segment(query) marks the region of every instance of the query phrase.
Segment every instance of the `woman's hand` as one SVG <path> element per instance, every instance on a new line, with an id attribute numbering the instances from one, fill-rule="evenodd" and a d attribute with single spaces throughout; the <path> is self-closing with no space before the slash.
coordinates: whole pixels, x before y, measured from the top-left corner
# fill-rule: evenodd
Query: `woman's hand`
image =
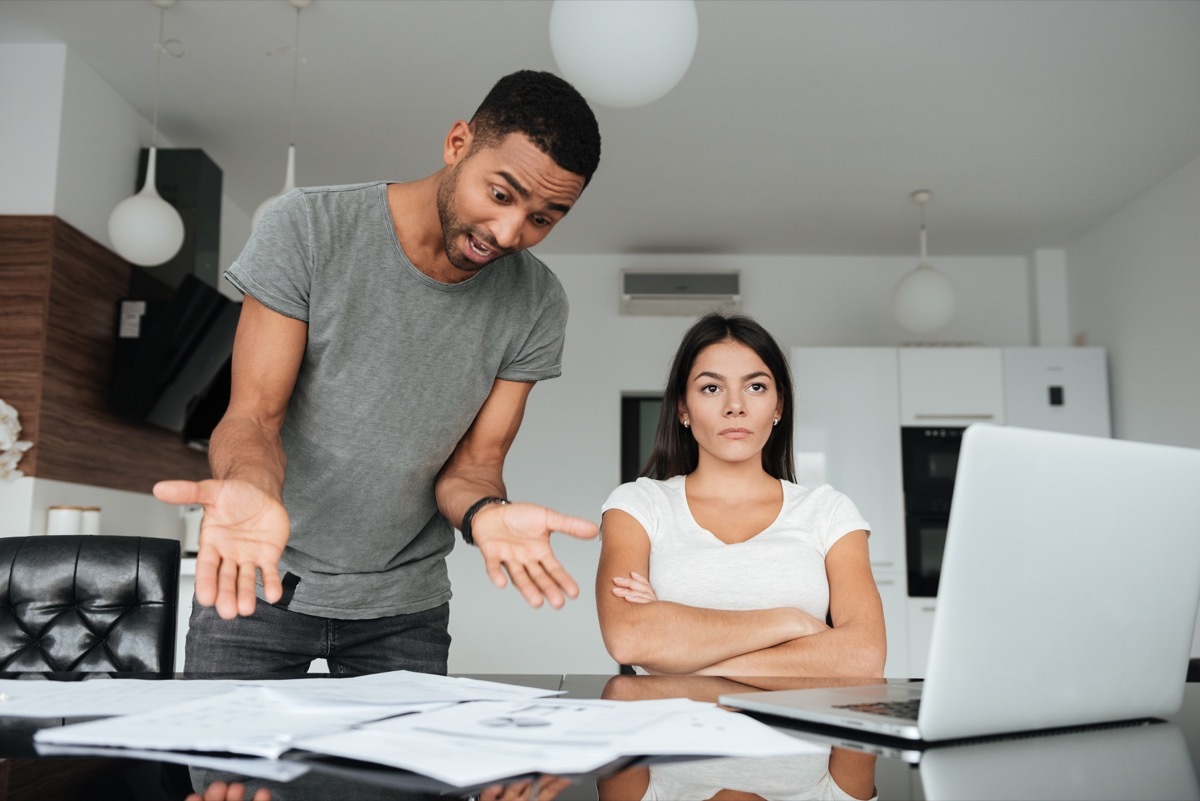
<path id="1" fill-rule="evenodd" d="M 656 595 L 647 578 L 636 572 L 631 572 L 630 577 L 613 577 L 614 586 L 612 590 L 613 594 L 632 603 L 648 603 L 657 601 Z"/>

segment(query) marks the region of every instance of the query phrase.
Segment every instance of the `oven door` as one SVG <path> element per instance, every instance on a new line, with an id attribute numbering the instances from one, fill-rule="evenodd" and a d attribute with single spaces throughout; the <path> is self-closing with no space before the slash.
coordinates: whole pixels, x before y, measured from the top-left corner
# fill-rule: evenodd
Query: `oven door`
<path id="1" fill-rule="evenodd" d="M 906 517 L 908 592 L 909 597 L 936 597 L 943 554 L 945 546 L 949 514 L 947 510 L 909 513 Z"/>
<path id="2" fill-rule="evenodd" d="M 902 427 L 901 435 L 903 483 L 906 496 L 947 497 L 951 495 L 956 474 L 958 457 L 964 429 L 955 427 L 944 428 Z"/>

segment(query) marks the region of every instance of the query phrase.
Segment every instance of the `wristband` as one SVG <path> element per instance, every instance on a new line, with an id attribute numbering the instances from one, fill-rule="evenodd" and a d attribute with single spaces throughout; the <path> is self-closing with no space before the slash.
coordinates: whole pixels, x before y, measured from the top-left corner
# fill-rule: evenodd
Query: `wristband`
<path id="1" fill-rule="evenodd" d="M 489 504 L 497 503 L 505 506 L 511 502 L 507 499 L 502 497 L 492 496 L 488 496 L 480 499 L 470 506 L 463 516 L 460 528 L 464 542 L 468 545 L 475 545 L 471 530 L 472 521 L 474 516 L 480 509 Z"/>

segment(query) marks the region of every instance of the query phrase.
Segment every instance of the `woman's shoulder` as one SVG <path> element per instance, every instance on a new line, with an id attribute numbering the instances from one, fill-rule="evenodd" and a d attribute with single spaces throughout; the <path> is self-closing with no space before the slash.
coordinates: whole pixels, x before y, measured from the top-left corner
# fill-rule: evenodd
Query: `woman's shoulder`
<path id="1" fill-rule="evenodd" d="M 829 484 L 824 483 L 811 487 L 785 480 L 781 480 L 784 490 L 785 499 L 796 504 L 803 503 L 832 506 L 851 501 L 849 497 Z"/>
<path id="2" fill-rule="evenodd" d="M 621 484 L 612 491 L 604 505 L 605 510 L 629 501 L 652 502 L 656 500 L 668 499 L 676 495 L 682 490 L 683 482 L 683 475 L 664 480 L 652 479 L 644 477 L 639 478 L 634 481 Z"/>

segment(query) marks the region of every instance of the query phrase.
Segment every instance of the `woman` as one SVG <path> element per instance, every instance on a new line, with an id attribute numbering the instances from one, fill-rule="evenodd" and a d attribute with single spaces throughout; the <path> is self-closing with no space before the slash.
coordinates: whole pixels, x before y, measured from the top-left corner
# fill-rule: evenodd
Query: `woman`
<path id="1" fill-rule="evenodd" d="M 653 451 L 640 479 L 616 488 L 604 505 L 597 599 L 601 631 L 608 651 L 620 664 L 635 665 L 647 672 L 756 676 L 882 677 L 886 651 L 882 605 L 870 570 L 867 525 L 852 502 L 827 484 L 813 489 L 795 484 L 792 457 L 792 387 L 784 355 L 769 333 L 749 317 L 711 314 L 700 319 L 685 335 L 671 367 Z"/>

